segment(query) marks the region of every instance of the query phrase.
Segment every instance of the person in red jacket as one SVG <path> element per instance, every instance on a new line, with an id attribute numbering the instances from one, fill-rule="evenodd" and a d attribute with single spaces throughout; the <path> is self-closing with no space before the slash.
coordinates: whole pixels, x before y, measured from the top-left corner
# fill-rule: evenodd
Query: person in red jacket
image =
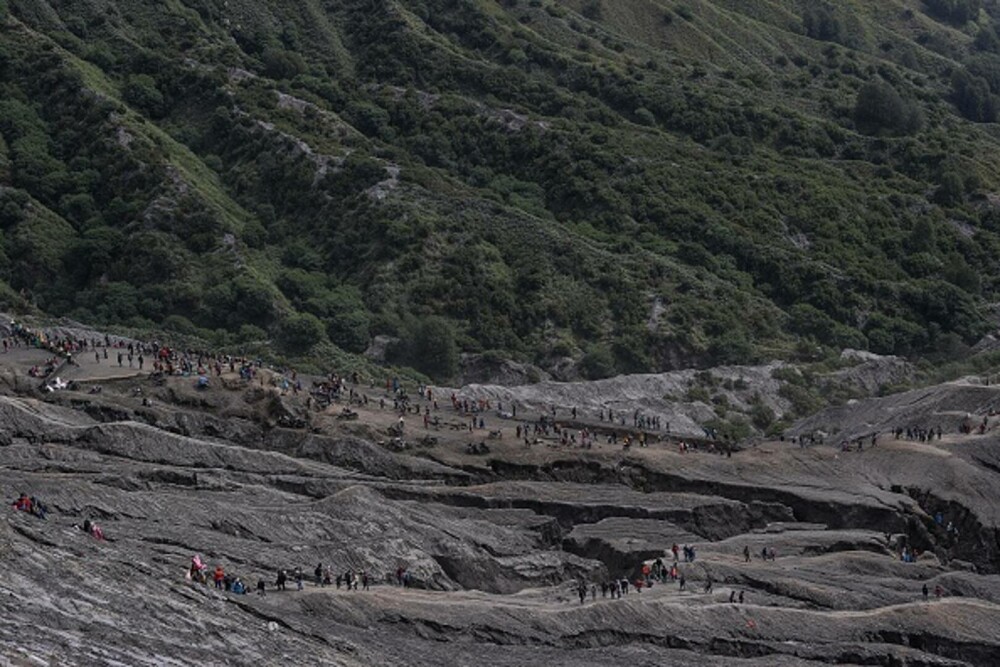
<path id="1" fill-rule="evenodd" d="M 14 510 L 29 512 L 29 514 L 32 510 L 32 503 L 29 497 L 25 493 L 21 493 L 19 498 L 13 503 Z"/>
<path id="2" fill-rule="evenodd" d="M 222 589 L 225 575 L 224 571 L 221 565 L 217 565 L 215 569 L 213 577 L 214 579 L 216 589 Z"/>

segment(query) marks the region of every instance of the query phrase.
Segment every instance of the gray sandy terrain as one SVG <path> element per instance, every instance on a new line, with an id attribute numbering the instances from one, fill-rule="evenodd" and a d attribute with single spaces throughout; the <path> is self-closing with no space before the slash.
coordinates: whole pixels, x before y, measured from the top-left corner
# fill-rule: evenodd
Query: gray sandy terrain
<path id="1" fill-rule="evenodd" d="M 206 391 L 195 391 L 191 378 L 173 378 L 160 387 L 132 371 L 81 359 L 79 390 L 41 393 L 23 375 L 34 359 L 26 352 L 0 360 L 0 494 L 11 503 L 21 491 L 42 499 L 50 511 L 45 521 L 9 507 L 1 514 L 0 653 L 11 664 L 83 664 L 606 665 L 625 661 L 638 665 L 992 665 L 1000 663 L 1000 443 L 994 433 L 959 435 L 949 422 L 946 437 L 923 443 L 882 435 L 875 447 L 841 452 L 839 441 L 806 447 L 788 442 L 766 442 L 723 456 L 698 450 L 681 453 L 672 441 L 626 451 L 602 441 L 587 450 L 550 443 L 526 447 L 513 435 L 514 423 L 493 420 L 503 439 L 447 428 L 427 431 L 411 416 L 406 438 L 412 445 L 427 434 L 439 439 L 433 446 L 393 448 L 385 429 L 398 417 L 372 400 L 355 421 L 337 420 L 341 405 L 309 413 L 305 398 L 225 376 Z M 959 385 L 942 385 L 923 398 L 892 397 L 865 402 L 862 409 L 828 412 L 796 427 L 800 432 L 836 426 L 842 434 L 884 430 L 889 423 L 940 421 L 943 413 L 987 411 L 993 398 Z M 640 578 L 643 564 L 659 558 L 671 565 L 673 544 L 694 546 L 697 559 L 677 564 L 687 586 L 668 581 L 614 600 L 601 594 L 602 581 Z M 265 579 L 267 595 L 237 595 L 192 582 L 184 576 L 195 554 L 254 585 Z M 316 563 L 371 575 L 370 591 L 318 586 L 311 579 Z M 299 567 L 307 574 L 304 590 L 275 591 L 276 570 Z M 276 427 L 275 410 L 308 415 L 307 429 Z M 78 528 L 86 518 L 100 523 L 108 540 L 99 542 Z M 489 454 L 465 453 L 472 438 L 489 442 Z M 397 568 L 409 571 L 411 587 L 396 586 Z M 912 563 L 899 560 L 903 547 L 919 554 Z M 578 580 L 589 586 L 585 602 L 576 597 Z M 465 422 L 442 405 L 443 421 Z M 744 604 L 728 602 L 742 591 Z"/>

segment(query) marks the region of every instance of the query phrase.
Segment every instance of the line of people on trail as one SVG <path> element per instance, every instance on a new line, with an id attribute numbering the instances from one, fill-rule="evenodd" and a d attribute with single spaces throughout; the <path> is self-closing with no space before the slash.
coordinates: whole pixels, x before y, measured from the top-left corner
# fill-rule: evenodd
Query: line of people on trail
<path id="1" fill-rule="evenodd" d="M 858 452 L 863 451 L 865 440 L 868 440 L 872 448 L 876 446 L 878 442 L 878 432 L 865 436 L 859 436 L 850 442 L 846 439 L 841 441 L 841 451 L 847 452 L 851 451 L 852 443 Z"/>
<path id="2" fill-rule="evenodd" d="M 621 599 L 623 595 L 629 595 L 629 587 L 634 587 L 636 593 L 640 593 L 643 586 L 647 584 L 640 580 L 630 582 L 627 578 L 615 579 L 600 582 L 600 590 L 602 599 L 609 597 L 612 599 Z M 585 603 L 589 592 L 592 601 L 596 601 L 597 597 L 598 585 L 593 583 L 588 586 L 586 582 L 582 579 L 577 581 L 577 592 L 581 604 Z"/>
<path id="3" fill-rule="evenodd" d="M 776 553 L 773 547 L 762 546 L 760 554 L 760 558 L 764 561 L 772 561 L 776 560 Z M 744 546 L 743 553 L 744 561 L 748 563 L 751 562 L 751 554 L 749 546 Z"/>
<path id="4" fill-rule="evenodd" d="M 217 565 L 210 574 L 209 567 L 197 554 L 192 557 L 185 579 L 207 586 L 211 580 L 215 589 L 242 595 L 247 594 L 249 590 L 242 578 L 226 572 L 221 565 Z"/>
<path id="5" fill-rule="evenodd" d="M 206 586 L 213 584 L 215 589 L 238 594 L 248 594 L 250 589 L 241 577 L 226 572 L 222 564 L 217 564 L 212 571 L 200 555 L 194 554 L 185 576 L 187 580 Z M 313 582 L 318 587 L 335 586 L 337 590 L 368 591 L 375 579 L 366 571 L 355 571 L 350 569 L 343 573 L 334 575 L 331 567 L 318 563 L 313 572 Z M 300 566 L 293 569 L 278 569 L 272 585 L 274 591 L 287 591 L 290 584 L 294 584 L 297 592 L 305 589 L 306 576 Z M 402 587 L 409 587 L 413 585 L 412 573 L 400 566 L 396 572 L 396 583 Z M 259 597 L 266 597 L 269 582 L 263 577 L 258 577 L 255 588 Z"/>
<path id="6" fill-rule="evenodd" d="M 909 427 L 904 429 L 903 427 L 897 427 L 893 429 L 892 434 L 895 440 L 899 440 L 905 437 L 906 440 L 924 442 L 928 442 L 936 438 L 941 441 L 944 432 L 939 424 L 936 429 L 932 428 L 927 428 Z"/>
<path id="7" fill-rule="evenodd" d="M 596 600 L 599 589 L 602 598 L 620 599 L 629 593 L 631 587 L 635 593 L 641 593 L 643 588 L 651 588 L 657 583 L 663 584 L 677 582 L 679 591 L 686 591 L 686 577 L 680 567 L 680 562 L 689 563 L 696 561 L 696 551 L 694 546 L 688 545 L 678 546 L 675 542 L 669 551 L 673 556 L 673 563 L 669 565 L 660 557 L 651 563 L 644 563 L 637 578 L 632 582 L 626 577 L 610 579 L 599 584 L 593 583 L 589 585 L 582 579 L 577 581 L 576 588 L 581 604 L 585 603 L 588 592 L 592 601 Z M 706 586 L 706 592 L 711 592 L 711 579 L 709 576 Z M 683 561 L 679 558 L 683 555 Z"/>
<path id="8" fill-rule="evenodd" d="M 334 579 L 331 568 L 318 564 L 314 571 L 314 581 L 317 586 L 322 587 L 335 585 L 336 589 L 357 590 L 360 584 L 362 590 L 368 591 L 373 580 L 366 571 L 356 572 L 349 570 L 342 574 L 337 574 Z M 305 576 L 300 566 L 290 572 L 285 569 L 278 570 L 274 584 L 274 591 L 286 591 L 289 580 L 293 581 L 298 591 L 304 590 L 305 582 Z M 267 587 L 265 579 L 259 578 L 257 584 L 257 591 L 259 596 L 265 596 Z"/>
<path id="9" fill-rule="evenodd" d="M 943 588 L 940 584 L 936 584 L 933 591 L 936 599 L 940 600 L 944 596 L 945 592 Z M 925 582 L 922 587 L 922 595 L 924 602 L 928 601 L 930 592 L 928 586 Z"/>
<path id="10" fill-rule="evenodd" d="M 633 413 L 631 419 L 631 423 L 634 428 L 641 430 L 670 432 L 670 422 L 666 422 L 665 427 L 660 416 L 648 416 L 643 414 L 640 410 L 636 409 Z M 626 414 L 623 410 L 616 415 L 610 407 L 606 413 L 604 408 L 599 410 L 598 418 L 599 422 L 622 426 L 626 426 L 627 422 L 626 418 Z M 571 411 L 572 418 L 576 419 L 577 415 L 577 411 L 575 407 Z"/>
<path id="11" fill-rule="evenodd" d="M 641 576 L 630 584 L 636 592 L 641 592 L 642 588 L 650 588 L 656 583 L 663 584 L 677 582 L 679 591 L 686 591 L 686 578 L 680 567 L 680 563 L 694 563 L 697 558 L 696 548 L 692 545 L 679 546 L 675 542 L 667 553 L 673 556 L 673 561 L 670 565 L 662 558 L 658 558 L 651 562 L 644 563 L 641 568 Z M 600 588 L 602 598 L 609 596 L 615 600 L 628 593 L 629 581 L 623 578 L 601 583 Z M 774 561 L 777 557 L 773 547 L 763 546 L 760 553 L 760 558 L 765 561 Z M 577 582 L 577 590 L 581 603 L 585 602 L 587 590 L 586 583 L 581 580 Z M 711 575 L 707 575 L 704 582 L 703 593 L 713 593 L 714 583 Z M 730 602 L 744 603 L 745 595 L 741 590 L 738 594 L 734 589 L 730 597 Z M 751 562 L 751 552 L 749 546 L 744 546 L 743 553 L 745 562 Z M 597 585 L 593 584 L 589 590 L 592 599 L 596 599 Z"/>

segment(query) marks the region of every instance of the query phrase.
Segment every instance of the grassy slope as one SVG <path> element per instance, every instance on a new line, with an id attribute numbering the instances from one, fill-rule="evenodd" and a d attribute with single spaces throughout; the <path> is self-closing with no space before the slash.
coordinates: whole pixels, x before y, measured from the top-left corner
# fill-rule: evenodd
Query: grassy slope
<path id="1" fill-rule="evenodd" d="M 940 241 L 930 253 L 938 263 L 958 251 L 983 278 L 977 304 L 993 298 L 997 266 L 967 249 L 946 220 L 958 218 L 989 243 L 991 231 L 980 225 L 974 205 L 948 212 L 929 202 L 943 168 L 978 174 L 980 193 L 997 189 L 996 127 L 965 122 L 947 100 L 950 71 L 968 54 L 974 28 L 947 26 L 921 13 L 917 2 L 852 3 L 837 10 L 849 38 L 846 46 L 817 41 L 800 34 L 803 3 L 776 0 L 602 1 L 599 19 L 584 11 L 590 2 L 446 3 L 456 18 L 427 2 L 344 3 L 272 3 L 253 0 L 114 4 L 96 0 L 66 6 L 22 0 L 12 2 L 7 34 L 15 35 L 26 63 L 35 50 L 55 51 L 65 67 L 80 73 L 85 88 L 118 104 L 121 127 L 149 148 L 143 156 L 174 168 L 150 198 L 191 194 L 218 226 L 214 246 L 183 249 L 185 296 L 156 309 L 142 304 L 163 295 L 141 284 L 131 319 L 137 324 L 180 312 L 204 328 L 239 327 L 239 318 L 225 323 L 211 313 L 210 288 L 246 277 L 272 295 L 277 313 L 297 309 L 337 317 L 280 287 L 295 242 L 317 249 L 320 263 L 307 268 L 319 299 L 342 285 L 360 286 L 374 333 L 401 331 L 400 313 L 441 314 L 454 321 L 464 347 L 500 349 L 538 362 L 568 352 L 578 356 L 598 342 L 638 345 L 645 365 L 727 360 L 717 342 L 733 331 L 752 345 L 733 354 L 790 355 L 801 332 L 790 330 L 785 314 L 795 302 L 809 302 L 880 351 L 919 352 L 917 344 L 876 342 L 867 323 L 873 311 L 924 326 L 927 313 L 893 301 L 917 279 L 937 276 L 909 268 L 899 249 L 920 219 L 930 219 Z M 928 127 L 914 139 L 875 140 L 856 132 L 849 117 L 858 88 L 882 73 L 924 108 Z M 612 92 L 566 81 L 566 68 L 576 64 L 637 94 L 682 101 L 691 109 L 681 122 L 659 114 L 650 128 Z M 142 68 L 134 53 L 152 53 L 169 65 L 170 73 L 149 71 L 168 98 L 166 113 L 153 114 L 127 100 L 123 90 Z M 443 142 L 467 133 L 467 141 L 436 152 L 426 148 L 427 130 L 396 121 L 405 84 L 428 98 L 414 106 L 448 126 Z M 377 176 L 334 183 L 348 154 L 368 161 L 365 174 L 399 164 L 403 182 L 378 204 L 364 194 Z M 486 304 L 455 289 L 455 281 L 480 281 L 514 298 Z M 267 50 L 298 55 L 300 75 L 285 78 L 270 69 Z M 409 60 L 390 74 L 371 74 L 379 65 L 378 38 Z M 61 294 L 42 296 L 42 305 L 69 304 L 80 317 L 118 318 Z M 278 185 L 259 166 L 273 157 L 282 176 L 302 170 L 298 180 Z M 358 26 L 394 17 L 398 22 L 368 42 Z M 525 71 L 539 91 L 489 83 Z M 214 82 L 214 100 L 186 85 L 195 71 Z M 528 129 L 504 130 L 504 108 L 529 117 Z M 222 105 L 235 113 L 221 138 L 212 113 Z M 555 195 L 567 170 L 580 171 L 564 202 Z M 663 297 L 666 310 L 646 331 L 653 296 Z M 512 70 L 512 50 L 545 56 Z M 958 333 L 969 339 L 983 327 L 973 312 Z M 375 130 L 362 111 L 370 107 L 391 116 Z M 220 247 L 223 230 L 237 235 L 235 256 Z M 76 222 L 73 231 L 49 225 L 52 240 L 85 232 Z M 277 90 L 307 104 L 298 109 L 279 103 Z M 698 117 L 728 119 L 701 133 Z M 98 44 L 115 56 L 109 64 L 92 56 Z M 470 160 L 469 149 L 480 145 L 499 146 Z M 746 136 L 751 143 L 735 152 L 725 143 Z M 533 154 L 518 164 L 506 146 Z M 785 284 L 798 275 L 806 284 L 792 293 Z M 253 71 L 253 78 L 231 77 L 229 68 Z M 639 304 L 622 314 L 620 300 Z M 618 352 L 617 367 L 632 370 Z M 917 159 L 893 157 L 910 149 Z M 843 299 L 814 291 L 842 291 Z M 261 227 L 266 237 L 248 240 Z"/>

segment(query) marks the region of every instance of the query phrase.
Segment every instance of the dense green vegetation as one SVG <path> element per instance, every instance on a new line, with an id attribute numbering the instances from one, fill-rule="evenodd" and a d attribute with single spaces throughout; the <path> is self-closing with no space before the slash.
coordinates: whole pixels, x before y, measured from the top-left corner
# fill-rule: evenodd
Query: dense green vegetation
<path id="1" fill-rule="evenodd" d="M 0 12 L 0 306 L 39 309 L 91 322 L 160 327 L 221 342 L 271 339 L 284 354 L 299 355 L 329 341 L 347 352 L 362 352 L 376 334 L 394 336 L 390 358 L 440 378 L 456 371 L 459 351 L 487 351 L 548 366 L 569 355 L 589 377 L 691 364 L 731 363 L 845 346 L 930 358 L 954 358 L 993 326 L 990 307 L 1000 285 L 1000 171 L 998 6 L 990 0 L 888 0 L 879 3 L 745 0 L 307 0 L 177 0 L 149 2 L 6 0 Z"/>

